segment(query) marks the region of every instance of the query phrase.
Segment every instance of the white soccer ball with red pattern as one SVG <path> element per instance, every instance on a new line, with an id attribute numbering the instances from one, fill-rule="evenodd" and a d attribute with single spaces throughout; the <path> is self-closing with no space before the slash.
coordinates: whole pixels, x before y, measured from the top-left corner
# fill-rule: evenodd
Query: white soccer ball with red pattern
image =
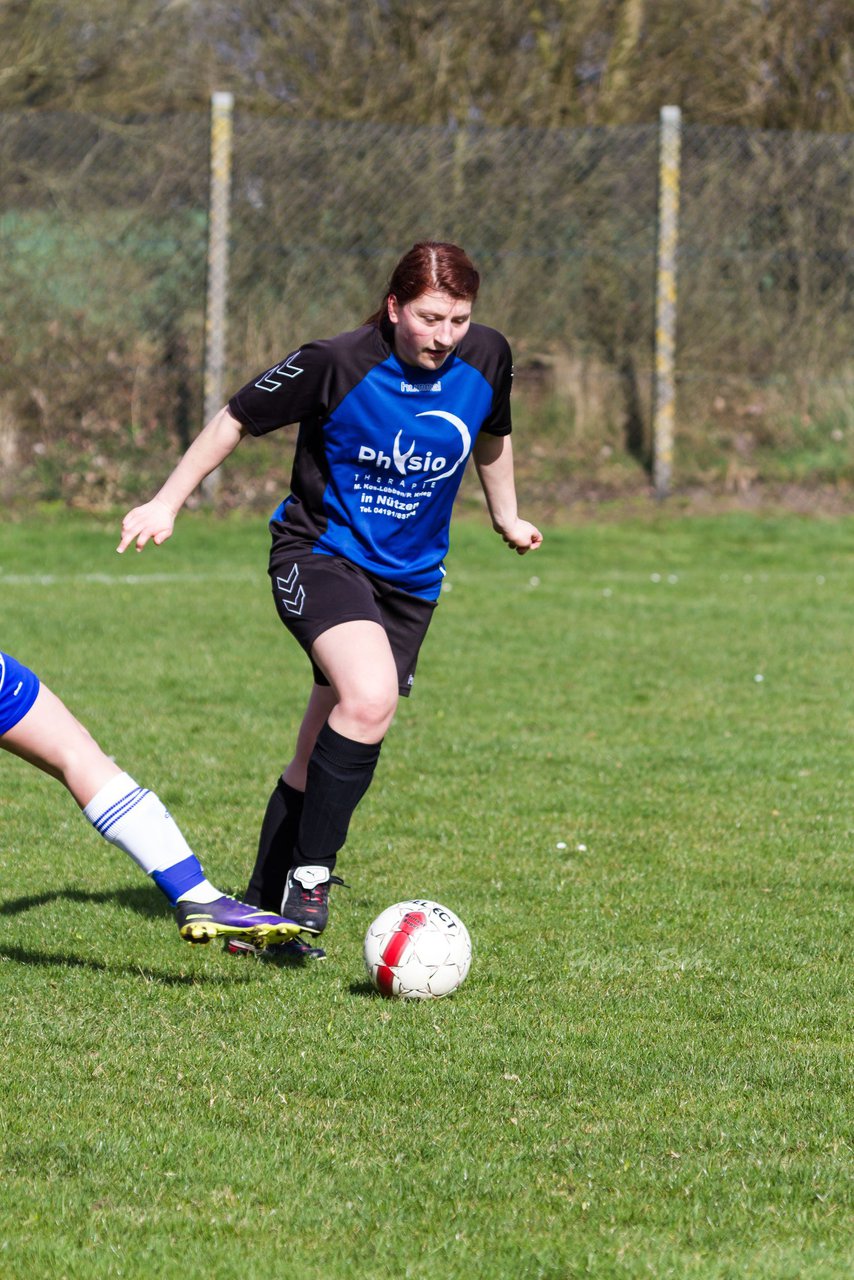
<path id="1" fill-rule="evenodd" d="M 368 928 L 364 944 L 365 965 L 372 983 L 383 996 L 405 999 L 430 999 L 449 995 L 458 988 L 468 975 L 472 957 L 472 945 L 466 926 L 451 910 L 432 900 L 414 899 L 397 903 L 383 911 Z"/>

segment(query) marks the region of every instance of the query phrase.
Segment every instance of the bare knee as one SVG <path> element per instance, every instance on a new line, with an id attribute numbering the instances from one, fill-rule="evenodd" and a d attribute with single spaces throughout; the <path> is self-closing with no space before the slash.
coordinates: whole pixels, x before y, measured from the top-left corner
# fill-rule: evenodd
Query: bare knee
<path id="1" fill-rule="evenodd" d="M 354 740 L 367 743 L 380 741 L 385 735 L 395 715 L 399 696 L 397 687 L 374 688 L 354 693 L 340 699 L 329 718 L 329 724 L 337 732 Z"/>
<path id="2" fill-rule="evenodd" d="M 78 730 L 56 744 L 47 771 L 64 784 L 80 805 L 84 806 L 109 778 L 120 771 L 119 767 L 106 755 L 85 727 L 78 724 Z"/>
<path id="3" fill-rule="evenodd" d="M 117 765 L 106 756 L 90 733 L 49 689 L 42 685 L 36 702 L 24 719 L 4 736 L 2 746 L 64 784 L 82 807 L 109 778 L 120 771 Z"/>

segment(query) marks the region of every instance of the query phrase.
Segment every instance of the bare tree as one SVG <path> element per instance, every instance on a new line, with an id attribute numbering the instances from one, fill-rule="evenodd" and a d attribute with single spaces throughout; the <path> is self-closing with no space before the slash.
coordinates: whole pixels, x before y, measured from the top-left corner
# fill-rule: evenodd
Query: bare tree
<path id="1" fill-rule="evenodd" d="M 130 112 L 202 104 L 214 87 L 233 89 L 243 107 L 301 118 L 432 124 L 471 120 L 498 125 L 554 126 L 654 122 L 663 102 L 679 103 L 688 119 L 705 123 L 845 132 L 854 128 L 854 9 L 849 0 L 629 0 L 447 0 L 440 6 L 425 0 L 211 0 L 8 0 L 0 9 L 0 107 L 50 106 Z"/>

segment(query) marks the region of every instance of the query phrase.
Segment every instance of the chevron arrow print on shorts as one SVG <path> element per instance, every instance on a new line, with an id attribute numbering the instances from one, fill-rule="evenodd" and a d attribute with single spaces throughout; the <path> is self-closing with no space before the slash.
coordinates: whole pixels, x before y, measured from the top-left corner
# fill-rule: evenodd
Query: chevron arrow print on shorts
<path id="1" fill-rule="evenodd" d="M 290 612 L 296 615 L 302 615 L 305 599 L 305 590 L 299 582 L 299 572 L 298 565 L 294 564 L 292 569 L 287 578 L 277 576 L 276 580 L 277 586 L 281 593 L 281 601 L 285 608 Z"/>

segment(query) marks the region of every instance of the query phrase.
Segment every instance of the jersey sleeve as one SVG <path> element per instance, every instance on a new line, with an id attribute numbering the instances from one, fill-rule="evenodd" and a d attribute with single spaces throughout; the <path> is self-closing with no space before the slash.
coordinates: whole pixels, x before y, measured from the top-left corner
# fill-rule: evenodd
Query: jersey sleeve
<path id="1" fill-rule="evenodd" d="M 487 364 L 489 379 L 493 388 L 493 396 L 491 408 L 481 426 L 481 431 L 497 436 L 510 435 L 512 428 L 512 423 L 510 399 L 513 374 L 513 361 L 511 349 L 505 337 L 496 330 L 485 330 L 486 347 L 490 357 Z"/>
<path id="2" fill-rule="evenodd" d="M 261 436 L 288 424 L 295 423 L 316 415 L 323 416 L 329 411 L 331 364 L 323 342 L 313 342 L 291 353 L 281 362 L 249 382 L 230 398 L 228 411 L 255 436 Z"/>

